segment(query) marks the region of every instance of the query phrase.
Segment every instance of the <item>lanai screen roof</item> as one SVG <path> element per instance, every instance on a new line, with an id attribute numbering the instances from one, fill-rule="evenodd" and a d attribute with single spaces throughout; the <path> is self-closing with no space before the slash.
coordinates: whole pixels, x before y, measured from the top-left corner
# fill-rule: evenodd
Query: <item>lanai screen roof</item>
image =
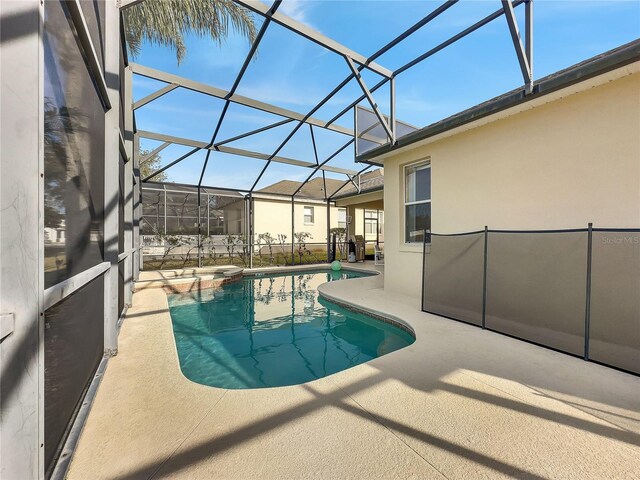
<path id="1" fill-rule="evenodd" d="M 133 76 L 133 102 L 138 140 L 146 151 L 163 155 L 160 168 L 142 180 L 151 183 L 164 171 L 172 182 L 250 194 L 275 188 L 283 196 L 304 196 L 304 190 L 321 183 L 326 200 L 358 187 L 357 176 L 374 167 L 375 158 L 358 164 L 356 158 L 375 148 L 393 143 L 420 127 L 472 106 L 458 101 L 453 88 L 467 88 L 466 101 L 475 104 L 518 87 L 526 97 L 533 89 L 533 0 L 489 0 L 481 2 L 450 0 L 443 2 L 308 2 L 304 4 L 329 12 L 312 23 L 305 18 L 300 1 L 262 2 L 235 0 L 253 13 L 259 35 L 251 45 L 235 37 L 222 46 L 211 45 L 211 56 L 187 58 L 186 65 L 175 66 L 171 53 L 147 46 L 140 63 L 128 63 Z M 429 91 L 438 75 L 446 76 L 452 88 L 434 92 L 448 100 L 444 109 L 413 95 L 414 91 Z M 563 13 L 548 4 L 559 2 L 536 2 L 536 15 L 541 15 L 546 29 L 550 21 Z M 442 71 L 441 59 L 447 54 L 456 59 L 454 71 Z M 543 73 L 551 73 L 565 65 L 546 60 Z M 282 180 L 302 182 L 295 188 L 276 188 Z M 625 12 L 613 12 L 611 18 L 624 22 Z M 491 76 L 491 69 L 510 72 L 497 78 Z M 378 17 L 379 24 L 355 25 Z M 555 55 L 564 47 L 553 44 L 551 50 Z M 564 13 L 569 17 L 579 11 L 568 8 Z M 363 18 L 353 18 L 353 9 L 360 11 Z M 631 27 L 625 30 L 636 36 L 631 19 Z M 347 34 L 356 27 L 361 35 Z M 479 56 L 478 44 L 487 46 Z M 608 49 L 596 46 L 593 54 Z M 141 0 L 122 1 L 134 5 Z M 152 156 L 139 158 L 142 164 Z"/>

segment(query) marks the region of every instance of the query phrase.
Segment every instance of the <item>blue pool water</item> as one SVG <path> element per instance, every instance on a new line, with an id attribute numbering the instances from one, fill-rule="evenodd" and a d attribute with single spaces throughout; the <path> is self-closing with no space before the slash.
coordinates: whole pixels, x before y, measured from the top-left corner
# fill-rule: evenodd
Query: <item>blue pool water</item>
<path id="1" fill-rule="evenodd" d="M 318 297 L 317 286 L 325 282 L 364 276 L 368 274 L 349 271 L 307 271 L 283 274 L 249 277 L 218 289 L 205 289 L 195 292 L 168 295 L 169 305 L 181 370 L 188 379 L 201 384 L 230 389 L 261 388 L 299 384 L 335 373 L 412 344 L 415 338 L 403 330 L 365 315 L 349 311 Z"/>

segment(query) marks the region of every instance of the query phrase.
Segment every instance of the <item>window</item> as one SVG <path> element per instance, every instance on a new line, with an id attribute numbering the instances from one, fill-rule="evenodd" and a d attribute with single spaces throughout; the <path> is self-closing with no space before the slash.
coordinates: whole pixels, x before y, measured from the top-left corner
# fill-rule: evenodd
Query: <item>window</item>
<path id="1" fill-rule="evenodd" d="M 364 214 L 365 230 L 365 234 L 376 234 L 378 229 L 377 227 L 378 223 L 378 215 L 377 210 L 365 210 Z"/>
<path id="2" fill-rule="evenodd" d="M 347 213 L 346 208 L 339 208 L 338 211 L 338 228 L 341 228 L 346 230 L 347 226 Z"/>
<path id="3" fill-rule="evenodd" d="M 424 230 L 431 230 L 431 174 L 430 161 L 427 161 L 405 167 L 404 175 L 405 179 L 405 197 L 404 201 L 405 215 L 405 243 L 419 243 L 424 241 Z"/>
<path id="4" fill-rule="evenodd" d="M 305 206 L 304 209 L 304 224 L 307 225 L 313 225 L 314 223 L 314 207 Z"/>

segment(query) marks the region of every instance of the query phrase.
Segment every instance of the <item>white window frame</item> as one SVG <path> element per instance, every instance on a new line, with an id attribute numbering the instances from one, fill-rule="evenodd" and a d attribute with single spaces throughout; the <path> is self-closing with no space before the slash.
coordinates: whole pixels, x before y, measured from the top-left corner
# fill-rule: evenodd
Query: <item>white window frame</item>
<path id="1" fill-rule="evenodd" d="M 402 217 L 403 221 L 402 226 L 402 242 L 407 246 L 412 246 L 421 245 L 422 242 L 415 242 L 407 241 L 406 234 L 407 231 L 406 226 L 406 207 L 411 205 L 428 204 L 432 203 L 431 197 L 427 200 L 412 201 L 410 202 L 407 201 L 407 169 L 415 169 L 422 166 L 431 169 L 431 158 L 427 158 L 415 162 L 409 163 L 403 166 L 403 170 L 402 209 Z M 431 184 L 430 186 L 430 192 L 431 190 Z"/>
<path id="2" fill-rule="evenodd" d="M 364 209 L 364 225 L 365 235 L 376 235 L 380 232 L 376 231 L 379 230 L 379 215 L 378 210 L 374 209 Z M 371 232 L 367 232 L 367 226 L 371 224 Z M 374 221 L 376 227 L 374 229 Z"/>
<path id="3" fill-rule="evenodd" d="M 311 226 L 315 225 L 315 214 L 314 207 L 312 206 L 303 206 L 303 215 L 304 225 Z M 310 213 L 311 221 L 307 221 L 307 209 L 310 209 L 311 215 Z"/>
<path id="4" fill-rule="evenodd" d="M 336 210 L 338 210 L 338 218 L 337 225 L 338 223 L 338 228 L 342 228 L 346 229 L 348 225 L 347 218 L 347 209 L 343 207 L 340 207 Z M 342 212 L 343 214 L 344 212 L 344 221 L 342 221 L 340 217 Z M 342 226 L 340 225 L 343 224 Z"/>

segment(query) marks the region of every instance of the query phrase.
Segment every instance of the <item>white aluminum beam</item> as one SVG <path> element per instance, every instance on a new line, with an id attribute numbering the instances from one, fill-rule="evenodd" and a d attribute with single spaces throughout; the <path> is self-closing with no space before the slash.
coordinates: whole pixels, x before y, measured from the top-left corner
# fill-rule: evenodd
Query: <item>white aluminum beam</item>
<path id="1" fill-rule="evenodd" d="M 502 0 L 502 4 L 505 16 L 519 63 L 526 89 L 526 93 L 531 93 L 533 80 L 532 73 L 528 59 L 528 56 L 522 43 L 514 10 L 511 0 Z"/>
<path id="2" fill-rule="evenodd" d="M 210 146 L 205 142 L 151 132 L 145 131 L 138 131 L 137 136 L 144 138 L 172 143 L 197 148 L 210 150 L 268 161 L 271 156 L 267 154 L 226 146 Z M 308 168 L 316 168 L 318 164 L 285 157 L 276 156 L 270 159 L 275 162 Z M 337 167 L 323 166 L 322 170 L 349 175 L 356 175 L 357 171 Z"/>
<path id="3" fill-rule="evenodd" d="M 42 140 L 44 136 L 44 59 L 43 36 L 44 4 L 37 0 L 0 1 L 0 87 L 1 91 L 0 128 L 0 283 L 0 314 L 13 314 L 14 322 L 13 333 L 3 340 L 0 347 L 0 387 L 2 391 L 0 439 L 0 477 L 8 479 L 44 479 L 44 389 L 44 311 L 42 303 L 44 287 L 44 222 L 42 214 L 44 207 L 44 158 Z"/>
<path id="4" fill-rule="evenodd" d="M 130 7 L 143 2 L 144 0 L 116 0 L 116 5 L 120 10 L 124 10 Z"/>
<path id="5" fill-rule="evenodd" d="M 534 72 L 533 63 L 533 0 L 529 0 L 525 2 L 525 49 L 531 75 L 533 76 L 533 70 Z"/>
<path id="6" fill-rule="evenodd" d="M 126 66 L 124 73 L 124 125 L 125 147 L 127 154 L 128 160 L 125 165 L 124 184 L 125 195 L 124 218 L 124 241 L 125 249 L 130 248 L 135 248 L 133 241 L 133 205 L 134 185 L 133 178 L 134 174 L 133 165 L 133 121 L 132 98 L 132 70 Z M 133 262 L 136 255 L 132 255 L 124 262 L 125 300 L 125 305 L 132 306 L 133 282 Z"/>
<path id="7" fill-rule="evenodd" d="M 102 262 L 80 273 L 44 290 L 44 308 L 47 309 L 55 305 L 66 298 L 70 295 L 109 270 L 111 266 L 110 262 Z"/>
<path id="8" fill-rule="evenodd" d="M 167 83 L 179 85 L 181 87 L 218 98 L 252 108 L 283 117 L 299 121 L 304 121 L 309 124 L 337 132 L 346 135 L 353 136 L 353 130 L 348 128 L 335 125 L 326 126 L 326 122 L 312 117 L 304 119 L 305 115 L 240 95 L 236 94 L 231 95 L 228 91 L 202 83 L 135 63 L 130 63 L 133 73 L 149 78 L 159 80 Z"/>
<path id="9" fill-rule="evenodd" d="M 151 159 L 171 144 L 170 142 L 165 142 L 159 146 L 155 149 L 140 159 L 140 165 L 144 164 L 146 162 Z"/>
<path id="10" fill-rule="evenodd" d="M 172 91 L 177 88 L 178 88 L 178 84 L 170 84 L 149 95 L 134 103 L 132 108 L 135 110 L 166 94 Z"/>
<path id="11" fill-rule="evenodd" d="M 394 75 L 392 71 L 374 62 L 369 62 L 367 57 L 356 52 L 330 38 L 303 24 L 287 16 L 280 12 L 276 12 L 272 15 L 269 14 L 270 7 L 259 1 L 245 0 L 235 0 L 235 2 L 264 17 L 270 17 L 274 22 L 300 35 L 329 50 L 342 56 L 347 56 L 351 58 L 356 62 L 385 77 L 390 78 Z"/>
<path id="12" fill-rule="evenodd" d="M 80 0 L 72 0 L 65 3 L 77 32 L 80 43 L 88 60 L 88 64 L 100 95 L 102 101 L 107 110 L 111 108 L 111 104 L 108 93 L 105 79 L 100 60 L 99 60 L 91 39 L 86 21 L 80 5 Z"/>
<path id="13" fill-rule="evenodd" d="M 389 127 L 384 117 L 380 111 L 374 99 L 363 80 L 360 73 L 357 69 L 353 62 L 349 57 L 344 57 L 355 78 L 367 99 L 380 123 L 385 131 L 388 137 L 389 141 L 392 141 L 394 137 L 393 133 Z"/>
<path id="14" fill-rule="evenodd" d="M 107 73 L 107 91 L 109 100 L 112 106 L 105 114 L 104 175 L 104 201 L 105 205 L 103 229 L 104 245 L 104 260 L 111 265 L 104 278 L 104 354 L 109 357 L 116 355 L 118 350 L 118 321 L 120 314 L 118 310 L 119 280 L 118 255 L 119 251 L 119 205 L 120 137 L 119 123 L 120 117 L 120 55 L 121 51 L 120 42 L 120 14 L 114 2 L 106 2 L 104 7 L 105 29 L 104 41 L 105 69 Z"/>

